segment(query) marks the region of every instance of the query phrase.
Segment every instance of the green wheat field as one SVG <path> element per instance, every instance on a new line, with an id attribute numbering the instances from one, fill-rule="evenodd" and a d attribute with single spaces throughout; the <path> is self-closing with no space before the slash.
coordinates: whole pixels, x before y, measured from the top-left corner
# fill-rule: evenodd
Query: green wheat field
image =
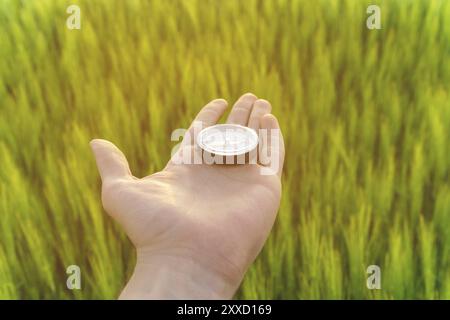
<path id="1" fill-rule="evenodd" d="M 273 102 L 273 113 L 280 119 L 287 150 L 283 182 L 283 197 L 276 224 L 260 256 L 249 270 L 235 298 L 248 299 L 450 299 L 450 1 L 402 0 L 381 1 L 195 0 L 125 0 L 0 0 L 0 299 L 115 299 L 133 270 L 135 255 L 132 245 L 120 228 L 102 211 L 99 176 L 88 143 L 93 138 L 105 138 L 117 144 L 128 157 L 132 171 L 141 177 L 163 168 L 177 142 L 169 141 L 172 130 L 187 127 L 199 109 L 211 99 L 222 97 L 231 102 L 247 91 Z M 81 291 L 66 288 L 66 267 L 73 264 L 81 266 Z M 381 30 L 369 30 L 366 26 L 368 4 L 378 4 L 381 9 Z M 73 3 L 81 7 L 81 30 L 68 30 L 66 8 Z M 368 265 L 381 267 L 381 290 L 369 290 L 366 285 Z"/>

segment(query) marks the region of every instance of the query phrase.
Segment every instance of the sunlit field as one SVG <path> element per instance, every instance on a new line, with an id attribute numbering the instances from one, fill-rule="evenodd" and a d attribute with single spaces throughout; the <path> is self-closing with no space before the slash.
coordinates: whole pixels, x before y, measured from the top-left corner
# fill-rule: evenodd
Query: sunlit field
<path id="1" fill-rule="evenodd" d="M 231 103 L 243 93 L 251 92 L 272 102 L 274 114 L 279 118 L 286 144 L 282 203 L 275 226 L 260 256 L 249 270 L 235 298 L 256 299 L 450 299 L 450 40 L 450 1 L 380 1 L 382 30 L 369 30 L 366 25 L 368 1 L 183 0 L 177 1 L 103 0 L 77 1 L 55 0 L 0 0 L 0 299 L 115 299 L 134 268 L 135 250 L 121 229 L 106 215 L 101 206 L 100 180 L 89 145 L 91 138 L 108 138 L 125 152 L 135 175 L 141 177 L 162 169 L 176 143 L 169 140 L 173 129 L 187 127 L 201 107 L 214 98 L 225 98 Z M 81 266 L 82 290 L 68 290 L 66 268 L 73 264 Z M 81 30 L 68 30 L 66 8 L 73 3 L 81 7 Z M 369 290 L 366 285 L 368 265 L 381 267 L 381 290 Z"/>

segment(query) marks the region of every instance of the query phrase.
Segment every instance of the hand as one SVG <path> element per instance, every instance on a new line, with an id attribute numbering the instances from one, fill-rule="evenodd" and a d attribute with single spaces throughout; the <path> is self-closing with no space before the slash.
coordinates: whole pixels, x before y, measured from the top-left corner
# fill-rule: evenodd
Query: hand
<path id="1" fill-rule="evenodd" d="M 280 175 L 284 158 L 283 140 L 279 134 L 279 148 L 270 150 L 279 162 L 278 171 L 272 175 L 261 175 L 261 164 L 224 165 L 192 164 L 176 164 L 171 159 L 164 170 L 141 179 L 132 176 L 126 159 L 122 152 L 109 141 L 94 139 L 91 144 L 102 180 L 102 200 L 105 210 L 121 224 L 137 250 L 137 262 L 134 274 L 119 298 L 182 298 L 186 299 L 231 298 L 242 280 L 244 273 L 259 253 L 273 225 L 279 205 L 281 193 Z M 276 118 L 270 114 L 271 104 L 251 94 L 245 94 L 237 101 L 226 122 L 248 126 L 254 129 L 280 129 Z M 218 99 L 212 101 L 203 108 L 195 119 L 205 126 L 215 125 L 227 107 L 226 100 Z M 194 139 L 188 138 L 193 131 L 192 125 L 177 152 L 198 151 Z"/>

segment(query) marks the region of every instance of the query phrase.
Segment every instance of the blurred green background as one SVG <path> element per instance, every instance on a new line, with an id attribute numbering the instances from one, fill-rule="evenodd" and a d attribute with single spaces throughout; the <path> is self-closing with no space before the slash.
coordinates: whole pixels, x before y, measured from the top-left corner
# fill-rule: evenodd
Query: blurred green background
<path id="1" fill-rule="evenodd" d="M 184 0 L 175 1 L 113 0 L 69 1 L 64 0 L 0 0 L 0 298 L 48 298 L 65 299 L 116 298 L 134 266 L 134 250 L 122 230 L 101 210 L 100 181 L 88 143 L 94 137 L 110 139 L 124 151 L 136 176 L 144 176 L 163 168 L 175 143 L 170 141 L 171 131 L 188 125 L 200 108 L 211 99 L 222 97 L 231 102 L 247 91 L 271 101 L 284 133 L 287 151 L 283 183 L 283 197 L 278 219 L 265 248 L 247 274 L 236 298 L 314 299 L 325 298 L 450 299 L 450 196 L 449 175 L 450 99 L 450 1 L 392 1 Z M 66 267 L 72 264 L 81 266 L 83 289 L 71 291 L 66 288 Z M 366 267 L 373 264 L 381 266 L 382 290 L 366 289 Z M 81 30 L 68 30 L 66 8 L 72 3 L 81 7 Z M 380 5 L 382 30 L 367 30 L 367 5 Z"/>

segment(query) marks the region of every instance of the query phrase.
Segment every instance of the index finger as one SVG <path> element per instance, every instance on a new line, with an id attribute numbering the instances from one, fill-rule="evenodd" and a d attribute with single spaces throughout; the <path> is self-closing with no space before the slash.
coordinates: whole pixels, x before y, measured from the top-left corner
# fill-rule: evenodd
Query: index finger
<path id="1" fill-rule="evenodd" d="M 195 118 L 193 122 L 186 133 L 182 143 L 184 145 L 193 145 L 196 139 L 195 129 L 202 129 L 209 126 L 216 124 L 221 117 L 225 111 L 228 105 L 227 101 L 223 99 L 215 99 L 210 102 L 202 108 Z"/>

